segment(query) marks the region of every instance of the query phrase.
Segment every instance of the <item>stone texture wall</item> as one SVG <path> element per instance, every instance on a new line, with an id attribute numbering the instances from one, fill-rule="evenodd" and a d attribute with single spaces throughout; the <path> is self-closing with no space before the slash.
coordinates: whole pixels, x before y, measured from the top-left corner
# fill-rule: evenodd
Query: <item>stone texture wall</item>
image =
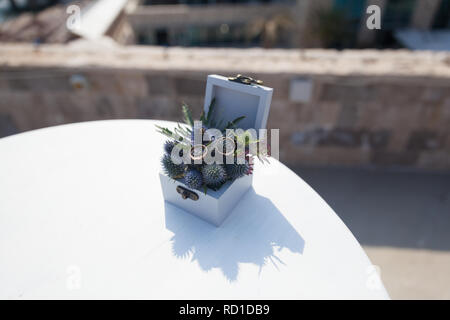
<path id="1" fill-rule="evenodd" d="M 309 165 L 392 166 L 423 168 L 434 170 L 450 170 L 450 53 L 391 51 L 343 51 L 305 50 L 171 49 L 135 47 L 120 48 L 84 47 L 79 44 L 75 46 L 50 46 L 36 47 L 25 45 L 0 46 L 0 137 L 33 129 L 74 122 L 106 119 L 137 118 L 180 120 L 180 104 L 186 101 L 193 109 L 195 114 L 199 114 L 203 104 L 206 76 L 211 73 L 230 75 L 240 72 L 262 79 L 266 85 L 275 88 L 268 126 L 280 129 L 280 159 L 290 165 L 304 164 Z M 313 85 L 310 101 L 302 103 L 290 101 L 291 81 L 298 78 L 310 80 Z"/>

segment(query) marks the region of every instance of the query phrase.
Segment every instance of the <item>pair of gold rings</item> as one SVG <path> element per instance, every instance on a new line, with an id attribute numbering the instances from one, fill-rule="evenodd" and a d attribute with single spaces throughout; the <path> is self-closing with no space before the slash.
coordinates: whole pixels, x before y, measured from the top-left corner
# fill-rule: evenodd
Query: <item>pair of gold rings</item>
<path id="1" fill-rule="evenodd" d="M 198 144 L 191 147 L 191 151 L 190 156 L 192 160 L 201 160 L 205 158 L 208 152 L 208 147 L 202 144 Z M 226 143 L 230 143 L 234 146 L 235 143 L 233 139 L 229 137 L 221 137 L 214 141 L 213 146 L 213 147 L 217 146 L 220 142 Z M 235 148 L 230 148 L 231 150 L 224 152 L 223 153 L 223 149 L 219 150 L 221 148 L 215 149 L 219 154 L 226 156 L 233 154 L 235 150 Z"/>

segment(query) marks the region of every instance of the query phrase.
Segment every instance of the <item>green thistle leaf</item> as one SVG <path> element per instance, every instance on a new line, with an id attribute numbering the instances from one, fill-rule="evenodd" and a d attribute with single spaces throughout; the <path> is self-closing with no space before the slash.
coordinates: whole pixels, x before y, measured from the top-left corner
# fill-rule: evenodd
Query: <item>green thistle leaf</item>
<path id="1" fill-rule="evenodd" d="M 193 127 L 194 124 L 191 112 L 189 108 L 186 104 L 183 104 L 182 107 L 182 111 L 185 123 L 192 127 Z"/>
<path id="2" fill-rule="evenodd" d="M 235 128 L 236 124 L 243 120 L 245 117 L 246 116 L 241 116 L 230 122 L 229 121 L 225 128 L 226 129 L 228 129 Z"/>
<path id="3" fill-rule="evenodd" d="M 200 115 L 200 120 L 204 126 L 205 124 L 206 126 L 206 120 L 204 115 L 204 111 L 202 111 Z"/>
<path id="4" fill-rule="evenodd" d="M 204 123 L 206 126 L 211 127 L 211 120 L 214 108 L 215 108 L 215 98 L 213 98 L 210 104 L 207 115 L 205 119 L 205 122 L 207 123 Z"/>

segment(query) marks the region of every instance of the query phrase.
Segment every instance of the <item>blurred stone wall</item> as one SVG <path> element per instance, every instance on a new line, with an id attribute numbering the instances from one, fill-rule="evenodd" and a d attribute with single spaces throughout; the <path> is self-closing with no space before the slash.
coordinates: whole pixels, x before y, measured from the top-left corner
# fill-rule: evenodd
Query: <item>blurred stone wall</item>
<path id="1" fill-rule="evenodd" d="M 393 166 L 450 170 L 450 53 L 404 52 L 302 50 L 172 49 L 134 47 L 117 48 L 54 46 L 36 47 L 25 45 L 0 46 L 0 137 L 38 128 L 82 121 L 130 118 L 180 120 L 180 106 L 182 102 L 188 103 L 196 116 L 201 112 L 207 75 L 213 73 L 231 75 L 240 72 L 263 80 L 266 85 L 275 88 L 268 126 L 280 129 L 280 159 L 290 165 L 320 165 Z M 312 84 L 310 100 L 302 102 L 293 101 L 292 82 L 298 79 Z"/>

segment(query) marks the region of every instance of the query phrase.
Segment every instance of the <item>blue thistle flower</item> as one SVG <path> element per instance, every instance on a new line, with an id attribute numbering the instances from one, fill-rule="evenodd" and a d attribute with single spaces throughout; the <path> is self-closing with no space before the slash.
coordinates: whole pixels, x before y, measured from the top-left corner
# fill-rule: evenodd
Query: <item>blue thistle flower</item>
<path id="1" fill-rule="evenodd" d="M 174 179 L 180 178 L 183 176 L 185 167 L 184 164 L 177 164 L 173 163 L 170 155 L 166 154 L 165 153 L 161 160 L 162 167 L 165 174 Z"/>
<path id="2" fill-rule="evenodd" d="M 165 141 L 164 146 L 164 151 L 167 153 L 165 154 L 171 155 L 171 153 L 175 145 L 175 142 L 170 140 L 166 140 L 168 141 Z"/>
<path id="3" fill-rule="evenodd" d="M 187 170 L 195 170 L 199 172 L 201 172 L 203 165 L 204 164 L 200 164 L 190 163 L 191 164 L 187 164 Z"/>
<path id="4" fill-rule="evenodd" d="M 186 172 L 184 179 L 185 184 L 190 188 L 195 189 L 199 189 L 203 184 L 203 179 L 202 175 L 199 171 L 195 170 L 190 170 Z"/>
<path id="5" fill-rule="evenodd" d="M 245 175 L 249 174 L 250 170 L 250 166 L 248 162 L 247 161 L 243 164 L 239 164 L 235 163 L 231 164 L 226 164 L 225 166 L 227 177 L 232 180 L 242 177 Z"/>
<path id="6" fill-rule="evenodd" d="M 215 164 L 208 164 L 204 166 L 203 165 L 202 171 L 203 179 L 206 185 L 211 186 L 209 187 L 217 188 L 219 187 L 225 182 L 226 178 L 226 173 L 225 168 L 221 165 L 217 164 L 213 163 Z"/>

